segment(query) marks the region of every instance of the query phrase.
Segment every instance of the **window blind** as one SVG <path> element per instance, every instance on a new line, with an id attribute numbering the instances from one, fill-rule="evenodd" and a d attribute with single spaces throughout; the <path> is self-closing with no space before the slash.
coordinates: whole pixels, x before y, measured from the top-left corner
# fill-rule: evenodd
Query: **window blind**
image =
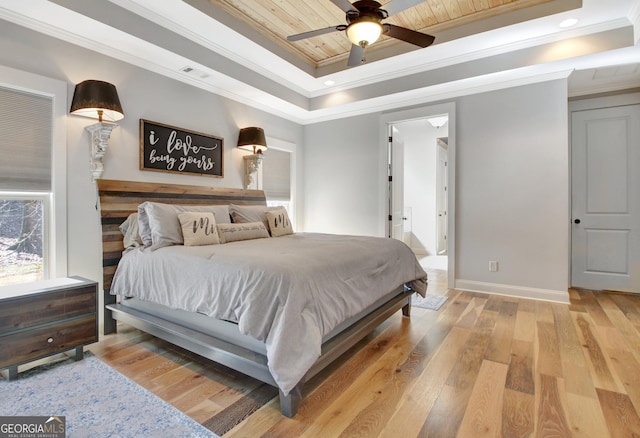
<path id="1" fill-rule="evenodd" d="M 290 192 L 290 153 L 285 151 L 278 150 L 269 148 L 264 154 L 262 166 L 262 186 L 266 196 L 267 200 L 289 201 L 291 197 Z"/>
<path id="2" fill-rule="evenodd" d="M 52 121 L 53 107 L 52 99 L 44 96 L 27 93 L 17 90 L 0 87 L 0 190 L 17 191 L 51 191 L 52 155 Z"/>

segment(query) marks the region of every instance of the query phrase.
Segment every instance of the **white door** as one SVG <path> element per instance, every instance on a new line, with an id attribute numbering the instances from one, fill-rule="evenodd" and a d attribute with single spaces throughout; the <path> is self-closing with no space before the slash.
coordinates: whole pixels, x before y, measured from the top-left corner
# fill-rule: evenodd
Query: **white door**
<path id="1" fill-rule="evenodd" d="M 597 290 L 611 290 L 631 292 L 640 292 L 640 105 L 631 105 L 592 110 L 572 112 L 572 286 Z"/>
<path id="2" fill-rule="evenodd" d="M 405 216 L 404 215 L 404 143 L 395 128 L 391 127 L 392 135 L 391 134 L 390 150 L 391 188 L 390 192 L 391 196 L 390 208 L 391 212 L 391 232 L 390 234 L 392 238 L 404 241 L 405 234 L 404 229 Z"/>
<path id="3" fill-rule="evenodd" d="M 436 206 L 437 216 L 436 220 L 437 238 L 436 250 L 438 255 L 447 255 L 447 236 L 448 208 L 447 201 L 448 197 L 447 192 L 448 170 L 448 149 L 447 144 L 438 138 L 437 145 L 436 186 Z"/>

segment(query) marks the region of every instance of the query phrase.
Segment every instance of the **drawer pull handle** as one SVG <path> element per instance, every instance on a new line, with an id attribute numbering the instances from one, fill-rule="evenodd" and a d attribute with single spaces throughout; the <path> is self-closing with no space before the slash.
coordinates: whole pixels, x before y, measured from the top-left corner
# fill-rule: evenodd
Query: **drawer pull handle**
<path id="1" fill-rule="evenodd" d="M 53 337 L 49 337 L 47 340 L 48 343 L 53 343 L 54 340 Z"/>

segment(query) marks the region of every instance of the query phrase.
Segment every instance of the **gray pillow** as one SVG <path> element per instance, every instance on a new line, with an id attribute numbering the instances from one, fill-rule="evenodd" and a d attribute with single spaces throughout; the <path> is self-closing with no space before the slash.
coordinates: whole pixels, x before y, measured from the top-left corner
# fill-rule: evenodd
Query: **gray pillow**
<path id="1" fill-rule="evenodd" d="M 283 207 L 269 207 L 262 205 L 243 205 L 229 204 L 229 212 L 233 223 L 245 223 L 262 222 L 267 230 L 269 230 L 269 224 L 265 212 L 280 209 Z"/>
<path id="2" fill-rule="evenodd" d="M 183 238 L 181 226 L 178 217 L 178 213 L 187 212 L 213 212 L 216 224 L 225 223 L 230 223 L 229 209 L 227 205 L 176 205 L 151 202 L 147 201 L 138 206 L 138 219 L 140 235 L 145 246 L 162 246 L 183 244 Z"/>

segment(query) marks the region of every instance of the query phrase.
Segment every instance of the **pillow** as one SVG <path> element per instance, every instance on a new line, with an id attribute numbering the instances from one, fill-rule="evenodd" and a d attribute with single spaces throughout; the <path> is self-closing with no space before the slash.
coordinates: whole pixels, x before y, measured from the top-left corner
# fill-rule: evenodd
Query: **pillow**
<path id="1" fill-rule="evenodd" d="M 183 213 L 178 213 L 178 217 L 181 227 L 185 246 L 195 246 L 219 244 L 220 242 L 216 226 L 215 218 L 213 212 L 185 212 Z"/>
<path id="2" fill-rule="evenodd" d="M 138 206 L 138 219 L 141 239 L 145 246 L 155 245 L 160 246 L 183 244 L 183 239 L 181 227 L 177 214 L 183 212 L 213 212 L 216 224 L 225 223 L 230 223 L 229 208 L 225 205 L 176 205 L 151 202 L 147 201 Z"/>
<path id="3" fill-rule="evenodd" d="M 221 243 L 225 243 L 237 241 L 264 238 L 269 238 L 269 234 L 265 226 L 261 221 L 256 221 L 258 222 L 245 223 L 217 224 L 217 230 Z"/>
<path id="4" fill-rule="evenodd" d="M 265 212 L 266 217 L 268 222 L 270 233 L 272 237 L 277 237 L 285 235 L 293 234 L 292 226 L 288 216 L 287 210 L 283 208 L 279 209 Z"/>
<path id="5" fill-rule="evenodd" d="M 264 205 L 241 205 L 229 204 L 229 212 L 233 223 L 251 223 L 261 221 L 264 225 L 268 231 L 269 227 L 265 214 L 266 211 L 280 209 L 283 207 L 268 207 Z"/>
<path id="6" fill-rule="evenodd" d="M 131 213 L 123 223 L 118 227 L 123 235 L 123 244 L 125 249 L 127 248 L 141 246 L 143 245 L 139 232 L 138 219 L 138 213 Z"/>

